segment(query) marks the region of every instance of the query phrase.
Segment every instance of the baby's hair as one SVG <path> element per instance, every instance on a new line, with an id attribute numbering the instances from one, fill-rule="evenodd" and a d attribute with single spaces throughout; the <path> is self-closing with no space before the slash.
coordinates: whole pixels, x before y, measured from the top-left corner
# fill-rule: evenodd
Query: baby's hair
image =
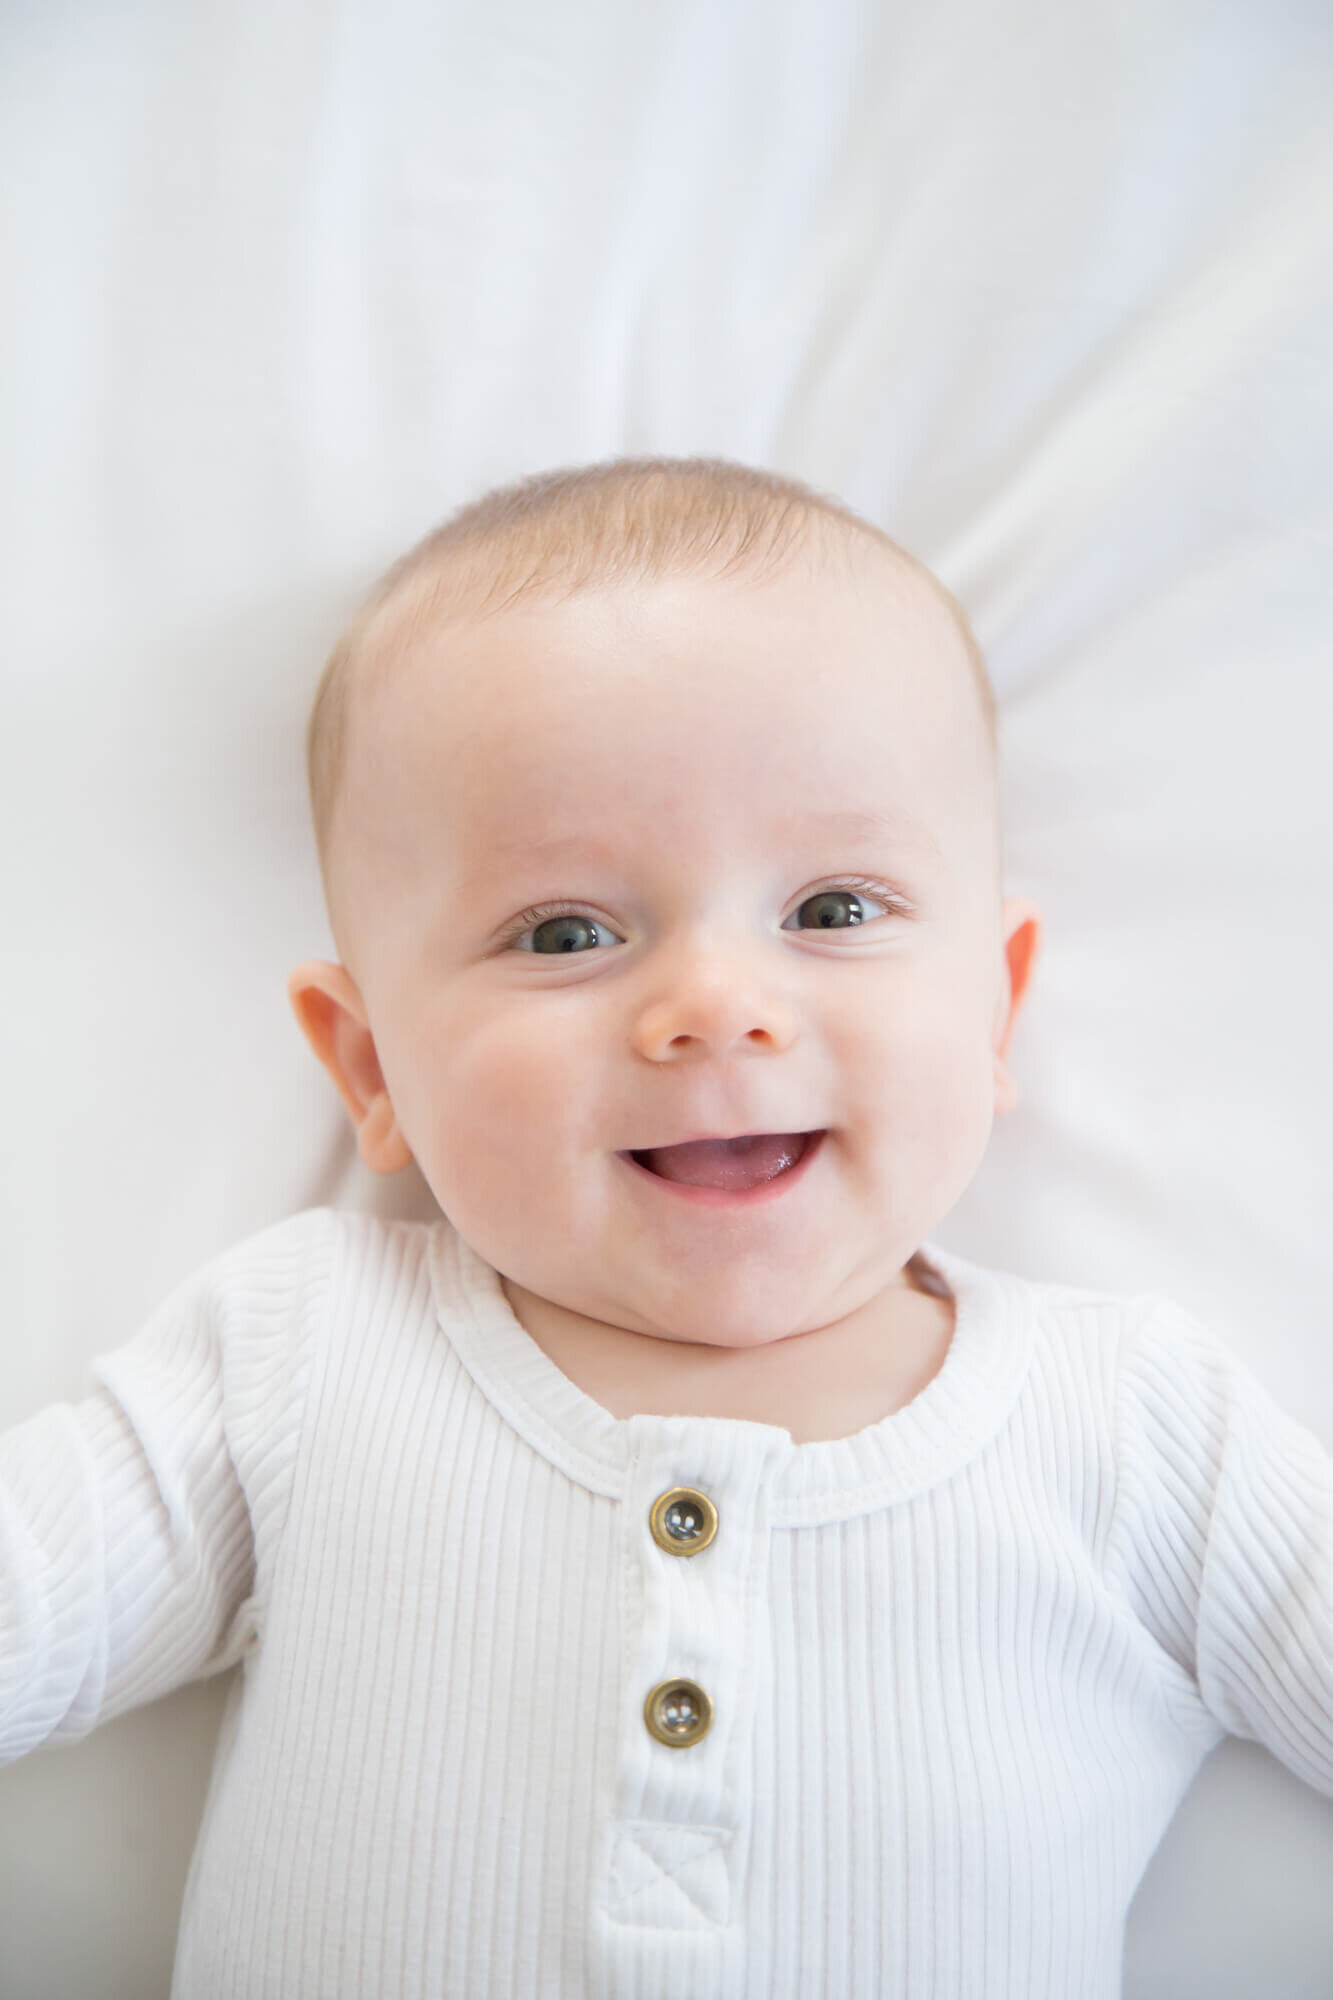
<path id="1" fill-rule="evenodd" d="M 760 576 L 778 567 L 792 552 L 816 547 L 830 558 L 849 550 L 849 537 L 867 537 L 911 567 L 938 596 L 955 620 L 969 660 L 992 755 L 996 744 L 996 702 L 981 654 L 961 609 L 932 573 L 879 529 L 834 499 L 797 480 L 717 458 L 625 458 L 543 473 L 491 490 L 455 513 L 392 565 L 367 596 L 332 650 L 315 695 L 307 732 L 307 769 L 316 841 L 327 886 L 330 830 L 344 764 L 353 690 L 447 615 L 484 617 L 532 597 L 566 597 L 583 589 L 675 575 Z"/>

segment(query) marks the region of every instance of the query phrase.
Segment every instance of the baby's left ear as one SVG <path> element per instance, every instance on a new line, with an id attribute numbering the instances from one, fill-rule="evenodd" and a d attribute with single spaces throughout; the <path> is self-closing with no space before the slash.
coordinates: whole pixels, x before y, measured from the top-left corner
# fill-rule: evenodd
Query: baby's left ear
<path id="1" fill-rule="evenodd" d="M 329 1072 L 354 1123 L 361 1159 L 375 1172 L 391 1175 L 410 1164 L 413 1156 L 402 1133 L 386 1087 L 362 998 L 347 969 L 325 962 L 309 962 L 296 968 L 287 981 L 288 995 L 298 1021 L 319 1060 Z"/>
<path id="2" fill-rule="evenodd" d="M 1011 898 L 1004 900 L 1002 911 L 1007 992 L 1001 996 L 993 1027 L 994 1072 L 996 1089 L 995 1106 L 997 1114 L 1011 1110 L 1018 1101 L 1017 1085 L 1009 1071 L 1005 1060 L 1019 1009 L 1026 994 L 1041 938 L 1042 918 L 1037 906 L 1023 899 Z"/>

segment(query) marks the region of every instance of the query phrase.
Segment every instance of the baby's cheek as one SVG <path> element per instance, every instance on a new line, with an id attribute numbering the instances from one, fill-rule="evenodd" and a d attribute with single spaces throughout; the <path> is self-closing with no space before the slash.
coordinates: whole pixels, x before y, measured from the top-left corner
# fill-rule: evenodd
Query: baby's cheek
<path id="1" fill-rule="evenodd" d="M 538 1181 L 542 1165 L 558 1145 L 578 1092 L 578 1076 L 568 1074 L 528 1023 L 479 1009 L 470 1015 L 437 1022 L 429 1036 L 417 1040 L 412 1059 L 411 1109 L 403 1110 L 410 1142 L 412 1124 L 419 1128 L 416 1156 L 441 1201 L 437 1178 L 456 1193 L 482 1200 L 500 1199 L 511 1207 L 524 1188 Z"/>
<path id="2" fill-rule="evenodd" d="M 896 1005 L 881 1021 L 878 1066 L 881 1082 L 878 1103 L 884 1126 L 894 1142 L 923 1167 L 932 1160 L 947 1176 L 958 1157 L 979 1158 L 989 1132 L 993 1103 L 993 1071 L 983 1010 L 960 979 L 895 995 Z"/>
<path id="3" fill-rule="evenodd" d="M 548 1286 L 551 1249 L 569 1243 L 579 1192 L 589 1177 L 577 1171 L 579 1147 L 571 1133 L 583 1104 L 598 1094 L 576 1068 L 567 1071 L 527 1035 L 484 1028 L 452 1049 L 434 1070 L 430 1115 L 415 1155 L 435 1198 L 459 1234 L 486 1263 L 538 1292 Z"/>

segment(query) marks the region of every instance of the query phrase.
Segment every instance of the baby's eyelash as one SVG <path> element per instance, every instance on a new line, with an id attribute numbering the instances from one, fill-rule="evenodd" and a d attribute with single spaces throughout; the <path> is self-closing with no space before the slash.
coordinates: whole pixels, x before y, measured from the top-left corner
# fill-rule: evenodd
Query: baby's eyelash
<path id="1" fill-rule="evenodd" d="M 523 912 L 504 930 L 498 941 L 501 946 L 508 944 L 531 928 L 547 920 L 563 916 L 585 916 L 584 912 L 574 905 L 555 903 L 531 907 Z M 597 919 L 585 918 L 588 922 L 597 922 Z"/>
<path id="2" fill-rule="evenodd" d="M 898 891 L 886 883 L 869 878 L 841 878 L 827 885 L 820 886 L 808 892 L 802 900 L 808 900 L 813 896 L 835 893 L 845 889 L 864 892 L 877 900 L 884 902 L 891 911 L 902 914 L 911 909 L 907 899 Z"/>
<path id="3" fill-rule="evenodd" d="M 801 901 L 807 901 L 816 896 L 837 893 L 844 890 L 862 892 L 885 904 L 889 914 L 907 914 L 911 907 L 903 896 L 887 884 L 867 878 L 841 878 L 836 881 L 808 891 Z M 556 902 L 532 907 L 523 911 L 501 935 L 498 941 L 500 948 L 509 944 L 529 929 L 543 922 L 564 916 L 579 916 L 592 923 L 600 923 L 599 919 L 587 917 L 585 911 L 573 904 Z"/>

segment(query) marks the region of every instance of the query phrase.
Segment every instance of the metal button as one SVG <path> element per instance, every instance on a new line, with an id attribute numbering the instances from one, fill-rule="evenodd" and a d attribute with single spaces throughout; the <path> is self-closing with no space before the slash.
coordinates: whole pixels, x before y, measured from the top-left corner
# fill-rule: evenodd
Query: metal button
<path id="1" fill-rule="evenodd" d="M 656 1740 L 670 1747 L 688 1747 L 700 1741 L 712 1724 L 712 1704 L 706 1693 L 694 1681 L 676 1678 L 662 1682 L 651 1690 L 645 1702 L 644 1713 L 647 1728 Z"/>
<path id="2" fill-rule="evenodd" d="M 659 1495 L 650 1512 L 649 1523 L 655 1543 L 668 1553 L 679 1556 L 692 1556 L 708 1546 L 717 1534 L 718 1520 L 717 1509 L 708 1497 L 695 1489 L 676 1487 Z"/>

